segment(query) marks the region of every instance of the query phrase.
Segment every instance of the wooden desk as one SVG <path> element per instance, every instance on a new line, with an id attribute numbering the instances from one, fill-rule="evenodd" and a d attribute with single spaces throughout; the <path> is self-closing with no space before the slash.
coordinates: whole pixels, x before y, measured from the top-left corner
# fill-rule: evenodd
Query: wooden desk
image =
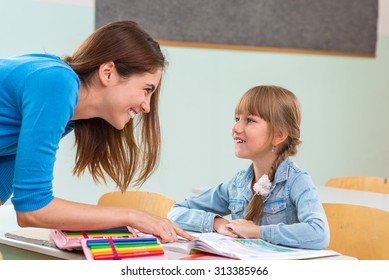
<path id="1" fill-rule="evenodd" d="M 69 260 L 86 260 L 85 256 L 83 252 L 74 250 L 72 251 L 61 250 L 57 248 L 48 246 L 10 238 L 4 236 L 5 233 L 0 233 L 0 249 L 3 253 L 4 259 L 9 260 L 58 260 L 62 259 Z M 23 230 L 22 228 L 21 232 L 22 236 L 26 236 L 31 235 L 39 240 L 43 240 L 51 243 L 49 235 L 49 230 L 45 229 L 33 229 Z M 177 260 L 188 255 L 166 250 L 167 255 L 169 260 Z"/>
<path id="2" fill-rule="evenodd" d="M 0 248 L 4 253 L 4 259 L 7 260 L 58 260 L 63 259 L 76 260 L 80 260 L 85 259 L 84 254 L 81 255 L 76 253 L 60 252 L 59 250 L 51 249 L 46 248 L 40 245 L 30 244 L 24 242 L 13 240 L 9 240 L 3 237 L 0 237 Z"/>
<path id="3" fill-rule="evenodd" d="M 322 186 L 317 186 L 317 189 L 321 202 L 341 203 L 361 205 L 381 209 L 389 212 L 389 194 L 385 194 L 354 190 L 337 188 Z"/>
<path id="4" fill-rule="evenodd" d="M 4 255 L 4 259 L 11 260 L 58 260 L 62 259 L 69 260 L 85 260 L 85 257 L 82 251 L 67 251 L 56 248 L 13 239 L 5 237 L 4 234 L 0 234 L 0 251 L 2 251 Z M 35 236 L 39 235 L 41 239 L 47 237 L 49 241 L 49 230 L 43 229 L 36 229 L 34 230 L 26 230 L 26 233 L 31 233 Z M 176 260 L 189 255 L 168 250 L 165 250 L 169 260 Z M 341 255 L 342 256 L 334 256 L 312 259 L 315 260 L 355 260 L 355 258 Z"/>
<path id="5" fill-rule="evenodd" d="M 58 260 L 62 259 L 69 260 L 86 260 L 83 252 L 61 250 L 57 248 L 9 238 L 5 237 L 5 233 L 12 232 L 22 231 L 24 236 L 37 237 L 41 240 L 45 240 L 49 241 L 49 230 L 45 229 L 21 228 L 17 225 L 14 211 L 12 205 L 4 205 L 0 207 L 0 250 L 5 260 Z M 177 260 L 188 255 L 177 252 L 166 250 L 169 260 Z M 332 256 L 334 257 L 329 257 L 314 259 L 317 260 L 333 260 L 346 259 L 351 260 L 356 258 L 345 256 Z"/>

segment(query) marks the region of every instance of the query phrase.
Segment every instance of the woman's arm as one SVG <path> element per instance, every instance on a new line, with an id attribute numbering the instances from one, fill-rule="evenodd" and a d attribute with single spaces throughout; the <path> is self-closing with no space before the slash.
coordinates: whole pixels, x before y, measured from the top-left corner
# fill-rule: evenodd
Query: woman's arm
<path id="1" fill-rule="evenodd" d="M 33 227 L 68 230 L 91 230 L 100 229 L 123 226 L 129 226 L 138 230 L 144 233 L 150 233 L 160 238 L 162 242 L 174 242 L 178 240 L 176 236 L 180 236 L 190 240 L 195 238 L 190 235 L 168 220 L 139 210 L 123 207 L 105 206 L 101 206 L 85 204 L 55 198 L 46 206 L 37 210 L 29 212 L 17 212 L 17 218 L 18 224 L 22 227 Z"/>

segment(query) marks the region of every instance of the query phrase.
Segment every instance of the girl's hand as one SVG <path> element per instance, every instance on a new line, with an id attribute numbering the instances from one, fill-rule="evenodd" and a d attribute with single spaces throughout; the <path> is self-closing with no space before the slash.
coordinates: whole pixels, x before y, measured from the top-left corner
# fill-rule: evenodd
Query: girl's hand
<path id="1" fill-rule="evenodd" d="M 229 223 L 229 221 L 223 218 L 218 218 L 220 217 L 214 219 L 214 230 L 219 233 L 224 235 L 236 238 L 238 237 L 238 235 L 232 231 L 232 230 L 225 226 Z"/>
<path id="2" fill-rule="evenodd" d="M 248 220 L 240 219 L 236 220 L 233 220 L 229 221 L 229 223 L 225 225 L 228 229 L 236 234 L 240 237 L 247 238 L 260 238 L 260 227 L 253 222 Z"/>

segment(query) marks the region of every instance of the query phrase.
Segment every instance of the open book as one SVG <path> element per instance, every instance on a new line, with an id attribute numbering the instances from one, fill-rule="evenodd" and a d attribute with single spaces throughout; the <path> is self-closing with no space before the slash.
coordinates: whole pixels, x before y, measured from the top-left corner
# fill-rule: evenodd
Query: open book
<path id="1" fill-rule="evenodd" d="M 190 254 L 197 250 L 200 251 L 231 258 L 245 260 L 253 260 L 262 259 L 266 260 L 287 259 L 306 259 L 340 255 L 339 253 L 331 250 L 311 250 L 294 248 L 275 245 L 267 242 L 261 239 L 252 239 L 232 238 L 216 233 L 205 233 L 197 234 L 193 234 L 200 239 L 189 241 L 179 240 L 179 242 L 165 244 L 164 248 L 168 250 L 183 253 Z"/>

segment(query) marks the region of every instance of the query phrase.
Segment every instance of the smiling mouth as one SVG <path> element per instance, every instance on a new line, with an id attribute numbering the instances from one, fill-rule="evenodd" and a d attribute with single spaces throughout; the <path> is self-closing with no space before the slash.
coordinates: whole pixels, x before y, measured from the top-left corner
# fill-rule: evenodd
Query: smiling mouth
<path id="1" fill-rule="evenodd" d="M 243 143 L 246 142 L 241 139 L 235 138 L 234 141 L 236 143 Z"/>
<path id="2" fill-rule="evenodd" d="M 129 111 L 128 109 L 128 114 L 130 118 L 134 118 L 136 115 L 137 114 L 134 110 L 130 109 Z"/>

